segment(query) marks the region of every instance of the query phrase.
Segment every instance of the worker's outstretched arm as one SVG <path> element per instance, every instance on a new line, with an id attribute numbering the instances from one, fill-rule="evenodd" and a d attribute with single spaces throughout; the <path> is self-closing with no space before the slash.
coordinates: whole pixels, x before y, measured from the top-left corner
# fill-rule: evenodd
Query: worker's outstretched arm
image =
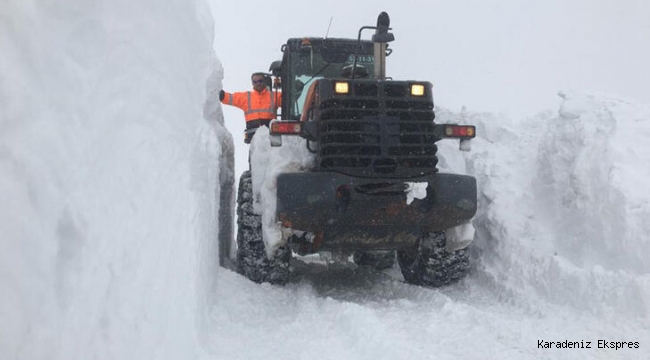
<path id="1" fill-rule="evenodd" d="M 237 107 L 247 112 L 247 93 L 245 92 L 230 93 L 222 90 L 220 93 L 220 100 L 223 104 Z"/>

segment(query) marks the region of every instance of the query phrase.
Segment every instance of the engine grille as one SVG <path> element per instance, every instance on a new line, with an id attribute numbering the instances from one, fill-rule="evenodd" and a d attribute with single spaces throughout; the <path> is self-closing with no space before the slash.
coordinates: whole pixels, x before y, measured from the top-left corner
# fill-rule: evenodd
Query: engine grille
<path id="1" fill-rule="evenodd" d="M 434 131 L 434 121 L 433 102 L 431 96 L 415 97 L 410 96 L 409 82 L 379 81 L 355 81 L 351 87 L 351 93 L 346 95 L 334 95 L 321 101 L 318 130 L 319 140 L 318 162 L 321 168 L 361 177 L 415 177 L 429 174 L 436 171 L 437 158 Z"/>

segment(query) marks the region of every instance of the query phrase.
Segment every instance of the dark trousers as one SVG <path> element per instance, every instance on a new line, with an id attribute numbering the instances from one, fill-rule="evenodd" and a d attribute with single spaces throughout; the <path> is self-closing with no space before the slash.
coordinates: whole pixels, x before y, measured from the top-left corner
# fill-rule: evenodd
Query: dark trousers
<path id="1" fill-rule="evenodd" d="M 269 119 L 260 119 L 256 120 L 246 121 L 246 127 L 244 140 L 246 144 L 249 144 L 252 139 L 252 138 L 258 127 L 263 126 L 269 126 L 271 120 Z"/>

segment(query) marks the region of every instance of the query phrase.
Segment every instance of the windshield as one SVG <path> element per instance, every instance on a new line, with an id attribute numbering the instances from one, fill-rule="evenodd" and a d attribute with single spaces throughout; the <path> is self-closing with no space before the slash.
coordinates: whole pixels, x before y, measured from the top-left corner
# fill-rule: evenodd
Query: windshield
<path id="1" fill-rule="evenodd" d="M 366 73 L 368 78 L 374 78 L 374 55 L 372 42 L 362 42 L 360 48 L 356 41 L 328 39 L 309 40 L 300 40 L 300 43 L 290 44 L 290 64 L 289 79 L 283 79 L 289 82 L 289 88 L 292 95 L 290 110 L 290 118 L 299 120 L 309 87 L 317 80 L 323 78 L 339 78 L 344 77 L 345 70 L 350 71 L 354 62 L 355 52 L 357 52 L 357 69 L 354 73 Z"/>

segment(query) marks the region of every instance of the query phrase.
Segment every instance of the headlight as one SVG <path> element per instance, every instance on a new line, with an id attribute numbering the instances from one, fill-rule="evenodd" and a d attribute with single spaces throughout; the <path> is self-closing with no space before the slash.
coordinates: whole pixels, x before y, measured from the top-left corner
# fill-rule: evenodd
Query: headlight
<path id="1" fill-rule="evenodd" d="M 414 96 L 424 96 L 425 90 L 425 89 L 424 85 L 420 84 L 412 84 L 411 87 L 411 95 Z"/>
<path id="2" fill-rule="evenodd" d="M 340 94 L 347 94 L 349 91 L 349 86 L 348 82 L 335 82 L 335 93 Z"/>

